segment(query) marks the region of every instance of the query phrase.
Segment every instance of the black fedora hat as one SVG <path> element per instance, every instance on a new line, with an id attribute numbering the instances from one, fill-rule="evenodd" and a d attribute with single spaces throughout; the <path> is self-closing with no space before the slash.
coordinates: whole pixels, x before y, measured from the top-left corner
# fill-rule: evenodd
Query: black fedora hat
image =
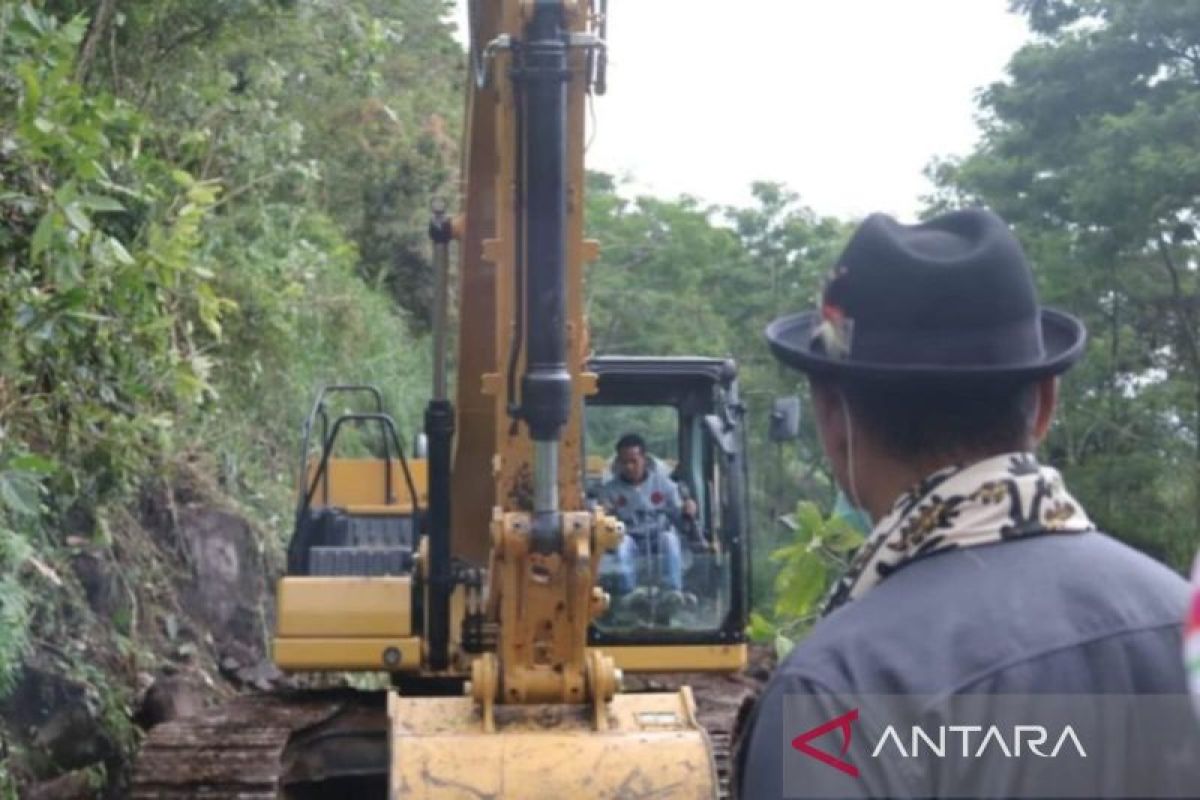
<path id="1" fill-rule="evenodd" d="M 1030 265 L 1015 236 L 997 215 L 981 208 L 953 211 L 917 225 L 903 225 L 883 213 L 869 216 L 856 230 L 825 287 L 819 309 L 785 316 L 770 323 L 765 332 L 774 356 L 787 365 L 813 375 L 884 379 L 897 378 L 1023 380 L 1064 372 L 1082 355 L 1086 336 L 1083 324 L 1070 314 L 1039 306 Z"/>

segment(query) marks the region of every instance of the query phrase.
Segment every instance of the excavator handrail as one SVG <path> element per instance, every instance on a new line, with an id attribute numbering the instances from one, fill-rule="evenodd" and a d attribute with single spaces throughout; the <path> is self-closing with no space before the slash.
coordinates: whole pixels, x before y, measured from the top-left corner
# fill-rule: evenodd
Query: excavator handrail
<path id="1" fill-rule="evenodd" d="M 384 413 L 352 413 L 341 415 L 334 421 L 332 429 L 324 441 L 321 458 L 309 484 L 303 495 L 297 510 L 297 519 L 301 519 L 303 515 L 311 506 L 312 498 L 323 476 L 328 474 L 329 461 L 338 435 L 343 424 L 347 422 L 376 422 L 380 424 L 383 435 L 385 470 L 385 502 L 389 505 L 395 501 L 391 479 L 392 457 L 386 441 L 389 433 L 396 451 L 410 496 L 414 521 L 420 519 L 420 508 L 419 499 L 401 439 L 391 416 Z M 328 491 L 328 483 L 326 479 L 324 490 Z"/>
<path id="2" fill-rule="evenodd" d="M 312 430 L 315 419 L 319 416 L 321 423 L 321 441 L 323 447 L 328 437 L 329 421 L 325 408 L 325 401 L 328 396 L 335 393 L 370 393 L 375 399 L 376 413 L 384 414 L 384 407 L 382 393 L 377 386 L 369 384 L 331 384 L 323 387 L 318 393 L 310 410 L 302 426 L 302 439 L 297 485 L 302 487 L 305 476 Z M 328 503 L 328 485 L 326 485 L 324 500 Z M 298 497 L 297 514 L 303 505 Z"/>

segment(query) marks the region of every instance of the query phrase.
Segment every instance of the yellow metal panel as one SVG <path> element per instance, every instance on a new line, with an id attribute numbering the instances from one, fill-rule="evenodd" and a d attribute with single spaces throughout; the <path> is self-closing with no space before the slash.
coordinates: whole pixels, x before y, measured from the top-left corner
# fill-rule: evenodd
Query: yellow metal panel
<path id="1" fill-rule="evenodd" d="M 290 670 L 339 671 L 348 670 L 395 671 L 410 672 L 419 670 L 421 666 L 422 640 L 416 637 L 400 638 L 294 638 L 276 637 L 273 642 L 274 663 L 281 669 Z M 398 660 L 388 657 L 399 653 Z"/>
<path id="2" fill-rule="evenodd" d="M 520 100 L 508 75 L 514 64 L 512 51 L 501 47 L 490 60 L 491 81 L 481 88 L 472 82 L 468 91 L 463 194 L 466 205 L 465 224 L 459 244 L 457 432 L 451 491 L 455 499 L 451 538 L 453 555 L 479 566 L 488 562 L 488 526 L 495 506 L 509 512 L 529 508 L 532 500 L 532 448 L 527 426 L 521 425 L 511 434 L 508 406 L 518 398 L 508 396 L 508 362 L 518 324 L 514 294 L 519 265 L 515 234 L 520 223 L 514 188 L 517 184 L 517 111 Z M 596 391 L 596 376 L 585 371 L 590 348 L 584 311 L 583 262 L 596 256 L 596 246 L 583 241 L 585 116 L 587 96 L 586 49 L 574 46 L 569 54 L 570 78 L 567 90 L 565 324 L 567 368 L 572 377 L 572 407 L 559 444 L 558 490 L 562 511 L 583 509 L 581 446 L 583 397 Z M 480 3 L 471 35 L 476 43 L 487 43 L 504 33 L 520 41 L 523 35 L 522 1 Z M 585 30 L 590 3 L 568 3 L 568 26 L 574 33 Z M 524 353 L 516 364 L 519 375 L 524 367 Z"/>
<path id="3" fill-rule="evenodd" d="M 282 637 L 406 637 L 412 633 L 411 605 L 412 585 L 409 576 L 367 577 L 326 577 L 294 576 L 280 579 L 277 591 L 277 636 Z"/>
<path id="4" fill-rule="evenodd" d="M 628 672 L 735 672 L 745 669 L 747 662 L 747 644 L 732 645 L 664 645 L 606 646 L 598 649 L 611 656 L 619 668 Z"/>
<path id="5" fill-rule="evenodd" d="M 390 516 L 398 514 L 409 514 L 412 510 L 411 505 L 406 500 L 403 504 L 383 505 L 383 504 L 349 505 L 341 507 L 350 515 L 367 516 Z"/>
<path id="6" fill-rule="evenodd" d="M 485 797 L 558 800 L 644 797 L 708 800 L 717 796 L 717 776 L 707 735 L 696 723 L 690 694 L 685 690 L 677 693 L 616 695 L 609 706 L 607 731 L 595 732 L 589 707 L 568 705 L 497 706 L 495 710 L 496 732 L 484 733 L 478 711 L 468 698 L 415 698 L 389 694 L 392 764 L 389 796 L 409 800 L 448 800 Z"/>
<path id="7" fill-rule="evenodd" d="M 391 481 L 394 501 L 388 505 L 385 480 L 386 463 L 383 459 L 367 458 L 331 458 L 312 498 L 312 507 L 336 506 L 342 508 L 353 506 L 391 506 L 394 510 L 390 513 L 407 513 L 411 511 L 411 501 L 403 470 L 398 460 L 392 460 Z M 423 459 L 409 459 L 408 463 L 419 502 L 423 504 L 427 503 L 427 462 Z M 306 472 L 305 492 L 311 483 L 320 459 L 310 458 Z M 326 498 L 326 483 L 328 483 L 328 502 Z"/>
<path id="8" fill-rule="evenodd" d="M 588 455 L 586 459 L 586 473 L 589 478 L 594 478 L 598 479 L 602 477 L 608 468 L 610 461 L 607 457 L 595 455 Z"/>
<path id="9" fill-rule="evenodd" d="M 482 88 L 471 83 L 467 98 L 463 159 L 464 232 L 459 240 L 456 421 L 455 451 L 452 484 L 454 507 L 452 518 L 452 553 L 477 565 L 488 562 L 488 525 L 497 499 L 491 470 L 497 427 L 508 424 L 505 416 L 497 415 L 494 398 L 483 393 L 482 377 L 489 373 L 499 375 L 496 356 L 497 294 L 512 288 L 498 280 L 498 262 L 510 259 L 512 241 L 496 239 L 498 232 L 510 231 L 512 217 L 507 207 L 512 184 L 511 174 L 506 174 L 507 184 L 498 179 L 501 169 L 502 151 L 512 147 L 509 132 L 500 130 L 497 110 L 499 81 L 494 80 Z M 477 3 L 479 29 L 471 32 L 476 42 L 489 42 L 506 29 L 501 7 L 495 3 Z M 509 65 L 507 53 L 500 52 L 492 63 L 493 75 L 506 75 Z M 502 324 L 512 324 L 506 316 Z"/>

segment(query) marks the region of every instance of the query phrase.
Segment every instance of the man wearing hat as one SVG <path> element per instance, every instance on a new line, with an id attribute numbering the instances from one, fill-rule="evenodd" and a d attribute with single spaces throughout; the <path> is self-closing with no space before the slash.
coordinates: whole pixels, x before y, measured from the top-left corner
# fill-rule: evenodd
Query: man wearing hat
<path id="1" fill-rule="evenodd" d="M 839 697 L 878 695 L 926 697 L 1062 695 L 1187 695 L 1179 652 L 1188 587 L 1181 576 L 1100 532 L 1054 470 L 1033 455 L 1054 419 L 1059 377 L 1084 353 L 1085 331 L 1079 319 L 1039 305 L 1030 266 L 1007 224 L 991 212 L 969 208 L 908 227 L 882 214 L 868 217 L 851 237 L 824 289 L 819 309 L 776 319 L 765 332 L 775 357 L 809 377 L 816 426 L 840 490 L 872 520 L 873 530 L 828 598 L 825 616 L 780 665 L 742 732 L 736 767 L 741 798 L 817 796 L 790 782 L 796 768 L 812 766 L 833 796 L 1020 796 L 1020 766 L 990 774 L 983 782 L 948 786 L 937 764 L 917 759 L 892 772 L 861 754 L 862 740 L 881 730 L 857 715 L 837 717 Z M 1109 796 L 1125 773 L 1150 763 L 1132 740 L 1126 750 L 1105 750 L 1103 770 L 1093 760 L 1067 795 Z M 1200 795 L 1200 779 L 1179 761 L 1200 763 L 1193 739 L 1181 752 L 1151 754 L 1163 796 Z M 793 697 L 825 697 L 829 731 L 795 717 Z"/>

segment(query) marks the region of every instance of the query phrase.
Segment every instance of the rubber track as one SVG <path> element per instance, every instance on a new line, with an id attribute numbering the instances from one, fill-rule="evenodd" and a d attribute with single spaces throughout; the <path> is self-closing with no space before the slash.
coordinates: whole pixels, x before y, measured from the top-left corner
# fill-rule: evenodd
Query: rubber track
<path id="1" fill-rule="evenodd" d="M 130 796 L 135 800 L 274 800 L 279 796 L 283 749 L 294 732 L 316 724 L 332 716 L 340 706 L 338 702 L 266 696 L 246 696 L 193 717 L 160 725 L 153 729 L 143 744 L 134 768 Z"/>
<path id="2" fill-rule="evenodd" d="M 277 800 L 281 795 L 281 779 L 285 770 L 284 749 L 296 733 L 312 728 L 324 731 L 329 726 L 320 725 L 356 703 L 341 695 L 318 697 L 303 694 L 243 696 L 197 716 L 156 726 L 144 742 L 134 768 L 130 796 L 134 800 Z M 702 692 L 699 698 L 699 720 L 708 733 L 718 778 L 718 798 L 731 800 L 732 735 L 733 717 L 727 710 L 708 707 L 712 696 Z"/>

